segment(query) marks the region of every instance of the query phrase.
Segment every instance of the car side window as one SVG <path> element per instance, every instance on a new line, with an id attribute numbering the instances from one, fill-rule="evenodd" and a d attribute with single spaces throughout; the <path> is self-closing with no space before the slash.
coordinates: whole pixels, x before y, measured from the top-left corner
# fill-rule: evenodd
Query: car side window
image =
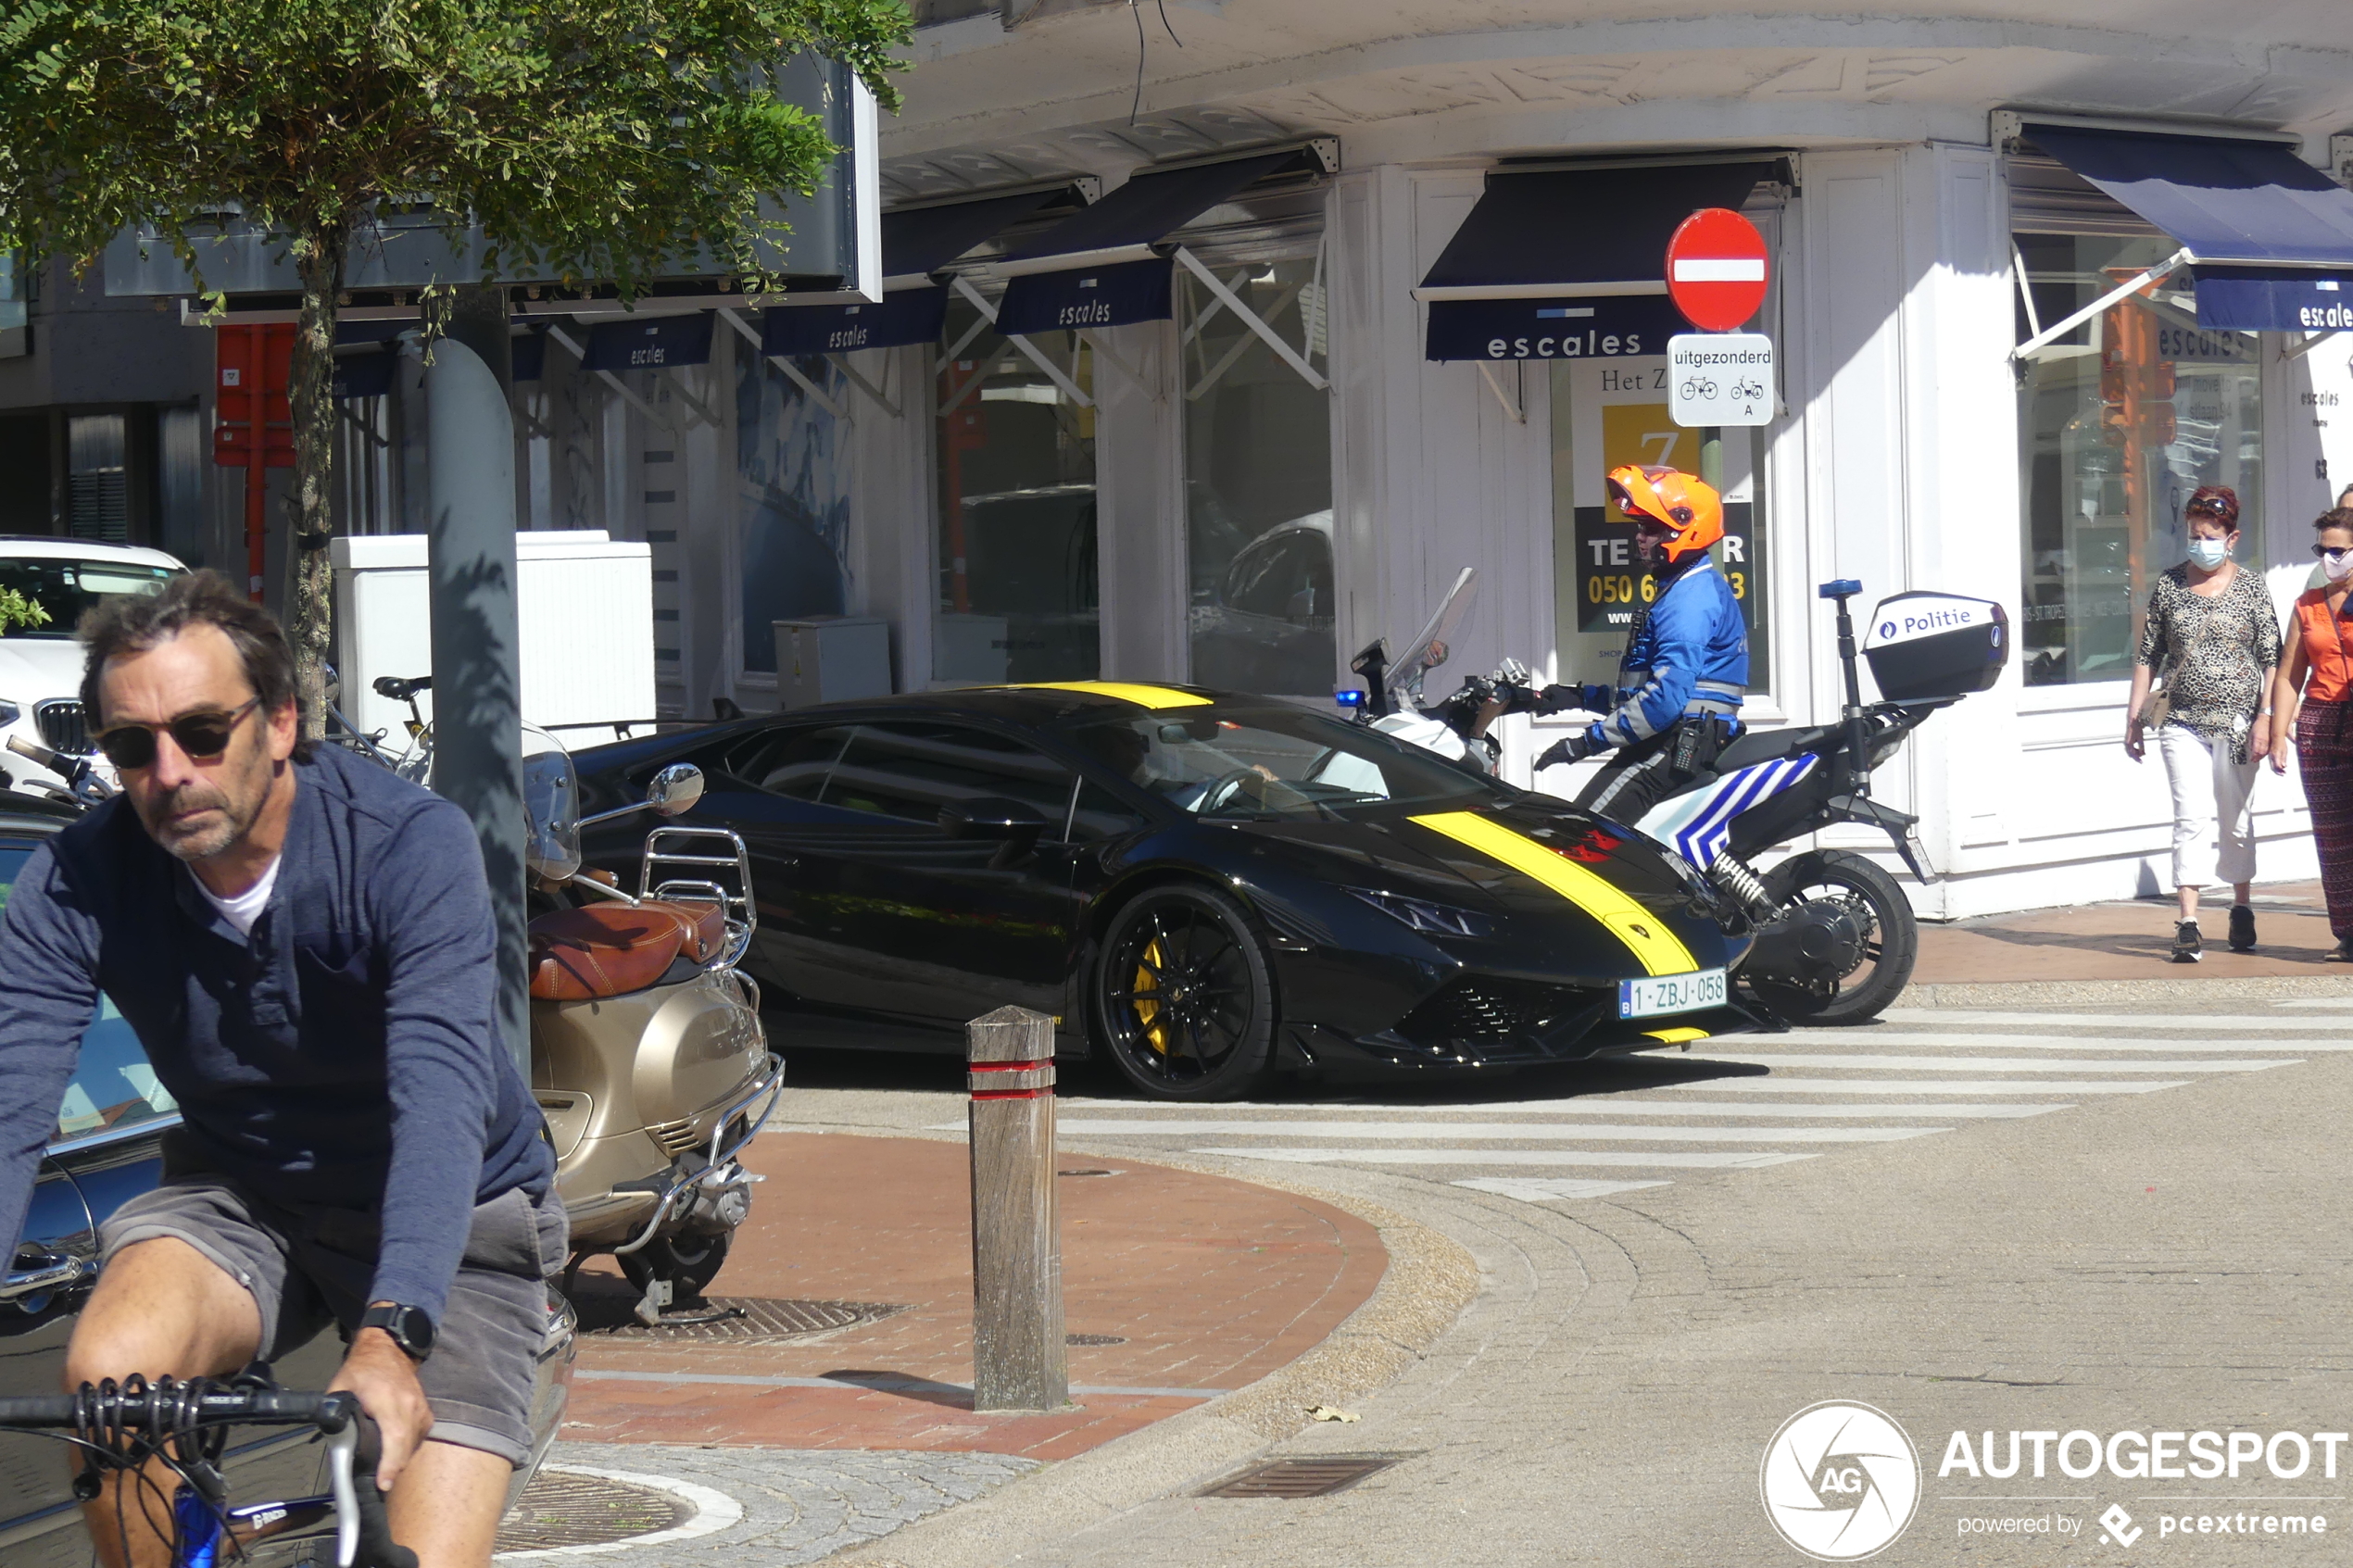
<path id="1" fill-rule="evenodd" d="M 1081 784 L 1075 803 L 1068 837 L 1073 844 L 1086 844 L 1118 836 L 1144 826 L 1146 820 L 1141 813 L 1101 784 L 1089 779 Z"/>
<path id="2" fill-rule="evenodd" d="M 133 1030 L 107 997 L 101 997 L 99 1009 L 81 1044 L 78 1064 L 61 1103 L 53 1142 L 64 1142 L 177 1113 L 177 1101 L 161 1085 Z M 0 909 L 4 907 L 17 878 L 37 847 L 36 840 L 0 838 Z"/>
<path id="3" fill-rule="evenodd" d="M 744 743 L 725 759 L 727 772 L 774 796 L 818 803 L 853 731 L 849 725 L 827 725 L 792 729 L 759 735 Z"/>
<path id="4" fill-rule="evenodd" d="M 944 805 L 985 798 L 1009 798 L 1028 806 L 1051 824 L 1050 834 L 1059 838 L 1069 811 L 1076 775 L 1065 765 L 1016 740 L 986 730 L 956 724 L 906 721 L 859 725 L 833 774 L 823 803 L 911 823 L 936 826 Z"/>

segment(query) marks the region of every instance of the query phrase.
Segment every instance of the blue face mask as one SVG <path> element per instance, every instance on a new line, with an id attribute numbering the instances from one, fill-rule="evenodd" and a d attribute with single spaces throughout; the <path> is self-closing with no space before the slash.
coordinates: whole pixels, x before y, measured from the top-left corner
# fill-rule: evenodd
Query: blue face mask
<path id="1" fill-rule="evenodd" d="M 2188 543 L 2187 551 L 2190 561 L 2204 570 L 2212 570 L 2220 566 L 2230 555 L 2227 540 L 2193 537 Z"/>

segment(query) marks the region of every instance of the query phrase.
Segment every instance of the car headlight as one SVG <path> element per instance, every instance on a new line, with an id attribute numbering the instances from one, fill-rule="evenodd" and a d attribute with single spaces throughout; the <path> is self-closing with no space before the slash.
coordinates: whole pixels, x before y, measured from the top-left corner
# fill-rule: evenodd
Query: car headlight
<path id="1" fill-rule="evenodd" d="M 1485 915 L 1456 907 L 1393 894 L 1353 887 L 1344 889 L 1357 898 L 1416 931 L 1434 935 L 1481 938 L 1492 934 L 1492 921 Z"/>

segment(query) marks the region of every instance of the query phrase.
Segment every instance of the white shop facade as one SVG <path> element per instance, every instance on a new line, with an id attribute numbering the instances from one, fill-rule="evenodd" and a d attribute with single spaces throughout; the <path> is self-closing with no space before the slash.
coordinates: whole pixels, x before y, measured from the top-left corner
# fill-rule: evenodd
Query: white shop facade
<path id="1" fill-rule="evenodd" d="M 1727 570 L 1752 618 L 1751 724 L 1817 723 L 1836 714 L 1838 668 L 1820 581 L 1860 578 L 1861 601 L 1923 587 L 1999 601 L 2015 645 L 2001 684 L 1931 721 L 1879 781 L 1881 797 L 1916 813 L 1939 881 L 1914 893 L 1932 918 L 2152 893 L 2168 882 L 2169 802 L 2160 763 L 2130 761 L 2120 745 L 2140 604 L 2182 553 L 2181 506 L 2198 484 L 2231 484 L 2243 504 L 2243 563 L 2264 571 L 2283 608 L 2309 572 L 2310 521 L 2353 475 L 2353 334 L 2329 336 L 2334 284 L 2353 307 L 2353 229 L 2330 231 L 2329 139 L 2221 121 L 1995 113 L 1880 115 L 1874 137 L 1824 138 L 1816 120 L 1746 114 L 1716 145 L 1657 147 L 1653 121 L 1588 114 L 1575 145 L 1427 125 L 1357 138 L 1248 114 L 1164 113 L 1158 140 L 1118 130 L 893 157 L 884 164 L 883 299 L 705 313 L 651 369 L 595 342 L 647 330 L 614 320 L 549 335 L 518 385 L 525 510 L 534 527 L 596 528 L 654 546 L 657 671 L 672 710 L 777 705 L 774 621 L 840 614 L 886 622 L 899 689 L 1087 677 L 1200 682 L 1327 701 L 1359 646 L 1409 637 L 1465 565 L 1478 569 L 1479 606 L 1442 681 L 1516 657 L 1546 680 L 1606 680 L 1641 585 L 1602 507 L 1602 474 L 1626 460 L 1697 465 L 1695 436 L 1667 418 L 1664 336 L 1680 327 L 1658 288 L 1665 234 L 1695 206 L 1739 207 L 1768 239 L 1771 289 L 1755 324 L 1777 344 L 1776 418 L 1726 436 Z M 402 380 L 351 405 L 355 528 L 402 531 Z M 2296 782 L 2265 776 L 2257 797 L 2265 880 L 2312 872 Z M 1571 795 L 1575 772 L 1529 772 L 1552 724 L 1516 719 L 1504 726 L 1505 776 Z M 2240 204 L 2196 232 L 2178 232 L 2219 157 L 2238 173 Z M 2310 331 L 2217 326 L 2321 304 Z"/>

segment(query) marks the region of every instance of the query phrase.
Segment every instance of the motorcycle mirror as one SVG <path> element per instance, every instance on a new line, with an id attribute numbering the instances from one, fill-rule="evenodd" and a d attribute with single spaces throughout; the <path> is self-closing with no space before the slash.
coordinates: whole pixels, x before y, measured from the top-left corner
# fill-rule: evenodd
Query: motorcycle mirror
<path id="1" fill-rule="evenodd" d="M 706 782 L 700 769 L 690 763 L 680 762 L 668 765 L 658 771 L 649 782 L 646 805 L 662 817 L 675 817 L 692 809 L 699 801 Z"/>

